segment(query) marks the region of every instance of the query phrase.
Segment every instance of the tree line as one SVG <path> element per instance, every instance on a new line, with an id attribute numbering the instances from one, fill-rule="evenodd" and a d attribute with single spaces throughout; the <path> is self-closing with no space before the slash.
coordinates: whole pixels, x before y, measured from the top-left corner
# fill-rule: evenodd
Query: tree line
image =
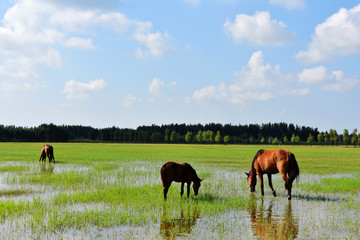
<path id="1" fill-rule="evenodd" d="M 104 128 L 94 128 L 89 126 L 71 125 L 42 124 L 36 127 L 20 127 L 0 125 L 0 141 L 5 142 L 66 142 L 73 141 L 82 142 L 86 141 L 103 142 L 136 143 L 170 143 L 215 144 L 311 144 L 324 144 L 328 145 L 349 144 L 356 145 L 360 144 L 360 135 L 355 128 L 351 134 L 346 128 L 342 134 L 338 134 L 334 129 L 324 132 L 319 132 L 317 128 L 294 125 L 295 124 L 277 123 L 238 125 L 213 123 L 205 124 L 176 124 L 141 126 L 135 129 L 114 127 Z"/>

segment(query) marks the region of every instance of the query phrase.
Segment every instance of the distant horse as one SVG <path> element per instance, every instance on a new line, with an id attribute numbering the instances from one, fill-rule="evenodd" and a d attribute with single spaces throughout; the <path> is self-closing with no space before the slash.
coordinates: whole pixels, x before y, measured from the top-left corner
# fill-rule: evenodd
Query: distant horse
<path id="1" fill-rule="evenodd" d="M 289 151 L 285 149 L 268 150 L 260 149 L 256 154 L 253 160 L 251 170 L 250 172 L 245 174 L 248 176 L 248 181 L 250 186 L 251 192 L 255 192 L 256 180 L 256 173 L 258 176 L 260 181 L 261 187 L 261 195 L 264 196 L 263 174 L 267 174 L 269 181 L 269 185 L 273 192 L 273 195 L 276 196 L 276 193 L 272 185 L 271 174 L 280 173 L 285 183 L 285 187 L 288 192 L 288 200 L 291 200 L 291 192 L 292 184 L 295 179 L 299 177 L 299 168 L 296 160 L 294 154 Z"/>
<path id="2" fill-rule="evenodd" d="M 49 159 L 49 163 L 51 163 L 53 159 L 55 164 L 55 159 L 53 149 L 54 148 L 50 145 L 44 145 L 41 150 L 41 153 L 39 161 L 46 161 L 46 157 L 50 158 Z"/>
<path id="3" fill-rule="evenodd" d="M 198 193 L 198 190 L 201 185 L 201 181 L 203 181 L 203 179 L 201 179 L 197 176 L 196 171 L 192 168 L 191 164 L 183 163 L 168 162 L 162 166 L 160 171 L 161 175 L 162 183 L 163 187 L 164 199 L 166 199 L 167 193 L 172 181 L 179 182 L 181 183 L 181 196 L 183 195 L 184 191 L 184 183 L 187 183 L 187 196 L 189 199 L 190 191 L 190 186 L 192 181 L 193 183 L 193 187 L 195 195 L 199 194 Z"/>

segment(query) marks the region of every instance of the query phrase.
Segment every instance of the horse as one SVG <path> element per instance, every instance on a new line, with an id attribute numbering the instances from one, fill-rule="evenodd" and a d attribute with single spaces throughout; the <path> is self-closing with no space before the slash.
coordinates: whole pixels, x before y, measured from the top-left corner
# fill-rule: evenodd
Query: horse
<path id="1" fill-rule="evenodd" d="M 167 197 L 167 193 L 172 181 L 181 183 L 181 190 L 180 194 L 182 198 L 184 191 L 184 183 L 187 183 L 187 196 L 189 199 L 191 182 L 193 182 L 193 188 L 196 197 L 198 195 L 198 191 L 201 184 L 202 179 L 197 176 L 196 172 L 190 164 L 186 163 L 167 162 L 161 167 L 160 171 L 163 188 L 164 198 L 165 200 Z"/>
<path id="2" fill-rule="evenodd" d="M 255 192 L 256 180 L 256 173 L 258 176 L 260 181 L 261 187 L 261 195 L 264 196 L 263 174 L 267 174 L 269 182 L 270 187 L 274 196 L 276 197 L 276 193 L 272 185 L 271 174 L 280 173 L 285 184 L 285 188 L 288 192 L 288 200 L 291 200 L 291 190 L 293 181 L 296 179 L 298 180 L 300 174 L 299 169 L 297 162 L 293 153 L 286 149 L 267 150 L 261 149 L 256 154 L 253 160 L 250 173 L 246 173 L 250 187 L 250 192 Z"/>
<path id="3" fill-rule="evenodd" d="M 46 157 L 50 158 L 49 159 L 49 163 L 51 163 L 53 159 L 55 164 L 55 160 L 53 148 L 51 145 L 44 145 L 41 150 L 41 154 L 40 157 L 39 162 L 42 161 L 46 161 Z"/>

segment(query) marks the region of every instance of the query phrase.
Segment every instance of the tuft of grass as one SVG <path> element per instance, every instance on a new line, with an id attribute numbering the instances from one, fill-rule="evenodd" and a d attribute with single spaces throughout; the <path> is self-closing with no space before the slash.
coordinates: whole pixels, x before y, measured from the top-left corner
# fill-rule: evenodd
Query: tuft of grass
<path id="1" fill-rule="evenodd" d="M 94 165 L 94 170 L 99 171 L 105 171 L 116 170 L 118 167 L 118 165 L 113 163 L 96 163 L 98 164 Z"/>
<path id="2" fill-rule="evenodd" d="M 305 189 L 303 190 L 309 191 L 327 193 L 347 193 L 356 194 L 360 192 L 360 177 L 356 177 L 358 178 L 325 178 L 320 180 L 320 183 L 314 184 L 308 184 L 301 187 Z"/>
<path id="3" fill-rule="evenodd" d="M 10 189 L 8 190 L 0 190 L 0 197 L 5 196 L 3 197 L 14 196 L 19 196 L 23 195 L 32 194 L 35 192 L 31 190 L 17 189 Z"/>
<path id="4" fill-rule="evenodd" d="M 29 167 L 21 165 L 17 165 L 13 166 L 12 165 L 8 165 L 6 166 L 0 166 L 0 172 L 19 172 L 28 171 L 29 169 Z"/>

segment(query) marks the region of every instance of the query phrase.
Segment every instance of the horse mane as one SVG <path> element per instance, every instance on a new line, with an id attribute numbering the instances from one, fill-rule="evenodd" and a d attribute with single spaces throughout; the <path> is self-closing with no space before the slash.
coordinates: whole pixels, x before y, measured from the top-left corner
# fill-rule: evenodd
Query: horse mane
<path id="1" fill-rule="evenodd" d="M 255 155 L 253 161 L 252 160 L 251 170 L 255 169 L 254 168 L 254 164 L 258 157 L 260 155 L 264 153 L 264 149 L 260 149 Z"/>
<path id="2" fill-rule="evenodd" d="M 185 162 L 184 165 L 188 167 L 193 175 L 195 179 L 198 179 L 196 180 L 200 181 L 202 180 L 198 177 L 196 172 L 194 168 L 189 164 Z"/>

